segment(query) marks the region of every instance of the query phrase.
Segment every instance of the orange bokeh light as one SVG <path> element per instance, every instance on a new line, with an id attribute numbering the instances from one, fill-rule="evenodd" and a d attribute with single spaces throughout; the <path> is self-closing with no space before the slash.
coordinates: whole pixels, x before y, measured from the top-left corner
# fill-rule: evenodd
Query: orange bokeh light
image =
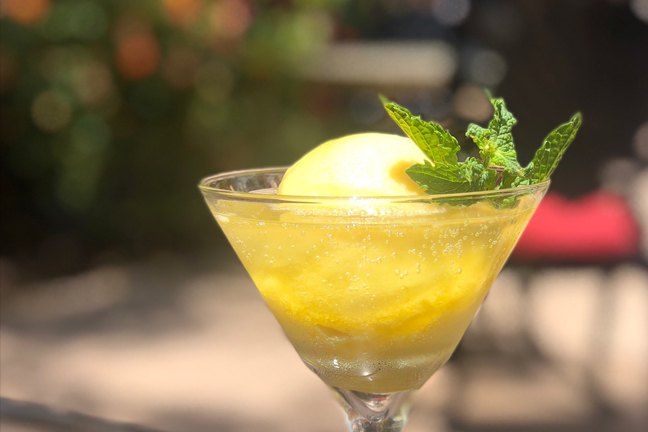
<path id="1" fill-rule="evenodd" d="M 117 52 L 117 62 L 120 72 L 127 78 L 134 80 L 144 79 L 155 73 L 159 65 L 161 55 L 158 41 L 150 33 L 134 33 L 124 38 L 118 43 Z"/>
<path id="2" fill-rule="evenodd" d="M 210 15 L 210 20 L 216 34 L 225 39 L 234 40 L 238 39 L 243 35 L 250 25 L 252 21 L 252 12 L 250 6 L 246 0 L 220 0 L 214 6 Z"/>
<path id="3" fill-rule="evenodd" d="M 193 24 L 199 16 L 203 8 L 204 0 L 163 0 L 164 9 L 168 18 L 171 23 L 177 26 L 187 26 Z"/>
<path id="4" fill-rule="evenodd" d="M 2 11 L 2 15 L 7 16 L 13 20 L 21 24 L 26 25 L 34 23 L 38 21 L 44 17 L 50 6 L 51 0 L 2 0 L 0 3 L 0 10 Z"/>

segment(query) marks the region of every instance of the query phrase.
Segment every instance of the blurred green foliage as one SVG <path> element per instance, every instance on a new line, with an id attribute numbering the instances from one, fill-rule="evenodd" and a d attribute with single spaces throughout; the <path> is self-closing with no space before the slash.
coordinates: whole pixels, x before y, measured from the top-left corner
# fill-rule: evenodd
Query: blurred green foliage
<path id="1" fill-rule="evenodd" d="M 27 260 L 26 268 L 68 271 L 84 266 L 106 251 L 126 255 L 165 250 L 198 251 L 224 241 L 202 201 L 196 186 L 201 177 L 226 170 L 288 165 L 322 141 L 349 133 L 369 130 L 397 132 L 398 128 L 387 119 L 374 94 L 381 92 L 426 119 L 436 119 L 454 132 L 465 130 L 466 123 L 486 121 L 491 112 L 481 89 L 485 85 L 506 99 L 521 121 L 515 132 L 520 162 L 528 163 L 546 132 L 573 112 L 581 109 L 589 121 L 551 182 L 554 189 L 574 197 L 597 187 L 597 170 L 610 158 L 631 155 L 633 137 L 645 118 L 647 98 L 645 48 L 648 35 L 646 21 L 624 2 L 565 0 L 560 2 L 383 0 L 0 0 L 0 184 L 1 190 L 0 259 Z M 426 67 L 433 77 L 447 70 L 447 80 L 421 88 L 407 81 L 409 68 L 383 68 L 392 72 L 390 84 L 313 78 L 310 67 L 331 58 L 318 52 L 332 42 L 362 41 L 361 45 L 424 42 L 440 61 L 430 68 L 414 61 L 411 68 Z M 372 62 L 360 59 L 336 66 L 352 76 Z M 469 144 L 461 150 L 467 155 L 477 150 Z"/>
<path id="2" fill-rule="evenodd" d="M 216 230 L 195 186 L 201 177 L 224 170 L 290 164 L 314 145 L 335 134 L 330 128 L 346 128 L 344 120 L 326 115 L 331 99 L 325 96 L 306 99 L 304 95 L 318 93 L 294 77 L 299 65 L 329 41 L 335 29 L 334 15 L 341 0 L 294 1 L 202 0 L 4 0 L 0 32 L 0 87 L 2 178 L 3 196 L 2 255 L 33 251 L 49 237 L 62 235 L 87 251 L 109 250 L 143 252 L 159 248 L 192 248 L 213 243 Z"/>

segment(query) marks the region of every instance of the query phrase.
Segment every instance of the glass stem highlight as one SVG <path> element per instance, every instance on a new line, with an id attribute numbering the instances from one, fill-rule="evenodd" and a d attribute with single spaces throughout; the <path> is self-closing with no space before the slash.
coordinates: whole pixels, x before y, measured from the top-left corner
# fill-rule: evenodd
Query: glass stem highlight
<path id="1" fill-rule="evenodd" d="M 338 400 L 347 413 L 349 430 L 353 432 L 400 432 L 405 424 L 410 407 L 409 398 L 413 391 L 405 391 L 385 394 L 367 393 L 334 388 L 338 396 Z"/>

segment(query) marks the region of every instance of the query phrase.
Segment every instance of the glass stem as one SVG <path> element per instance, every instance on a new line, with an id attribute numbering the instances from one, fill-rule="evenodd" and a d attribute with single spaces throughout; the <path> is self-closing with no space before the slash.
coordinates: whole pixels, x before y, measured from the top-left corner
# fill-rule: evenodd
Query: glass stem
<path id="1" fill-rule="evenodd" d="M 386 394 L 366 393 L 335 388 L 339 400 L 347 415 L 350 432 L 400 432 L 405 424 L 410 406 L 409 397 L 413 391 L 406 391 Z"/>

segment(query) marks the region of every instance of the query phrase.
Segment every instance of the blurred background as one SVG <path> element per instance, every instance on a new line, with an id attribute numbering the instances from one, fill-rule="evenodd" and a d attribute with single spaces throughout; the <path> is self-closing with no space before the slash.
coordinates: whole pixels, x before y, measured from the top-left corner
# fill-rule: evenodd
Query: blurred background
<path id="1" fill-rule="evenodd" d="M 648 0 L 0 0 L 0 178 L 2 198 L 0 260 L 0 423 L 8 432 L 64 430 L 249 431 L 344 431 L 343 419 L 325 387 L 302 365 L 270 315 L 205 206 L 195 184 L 204 176 L 227 170 L 289 165 L 320 142 L 347 134 L 368 131 L 399 132 L 375 97 L 381 92 L 429 120 L 436 120 L 460 138 L 469 122 L 486 123 L 492 114 L 482 87 L 503 97 L 520 122 L 514 130 L 520 161 L 526 165 L 547 134 L 579 109 L 585 118 L 582 130 L 553 178 L 552 188 L 452 361 L 419 392 L 407 431 L 645 431 L 648 425 Z M 464 156 L 475 153 L 474 144 L 462 142 Z"/>

